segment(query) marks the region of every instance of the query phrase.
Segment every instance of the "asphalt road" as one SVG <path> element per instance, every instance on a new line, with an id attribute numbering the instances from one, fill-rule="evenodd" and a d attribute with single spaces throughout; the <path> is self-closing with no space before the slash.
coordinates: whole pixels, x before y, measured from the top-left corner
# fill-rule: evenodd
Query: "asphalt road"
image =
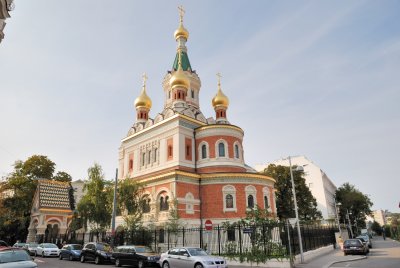
<path id="1" fill-rule="evenodd" d="M 400 268 L 400 242 L 395 241 L 388 239 L 384 240 L 380 237 L 376 237 L 372 240 L 373 246 L 368 255 L 366 259 L 361 260 L 357 261 L 337 263 L 329 267 L 343 267 L 350 268 L 354 267 L 371 268 Z"/>

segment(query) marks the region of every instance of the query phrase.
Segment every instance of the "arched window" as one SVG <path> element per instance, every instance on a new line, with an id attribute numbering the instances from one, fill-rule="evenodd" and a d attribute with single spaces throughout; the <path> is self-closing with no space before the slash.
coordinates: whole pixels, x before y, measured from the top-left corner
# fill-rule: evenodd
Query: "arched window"
<path id="1" fill-rule="evenodd" d="M 207 148 L 205 144 L 203 144 L 201 148 L 202 159 L 208 158 L 207 157 Z"/>
<path id="2" fill-rule="evenodd" d="M 231 194 L 227 194 L 225 198 L 226 206 L 226 208 L 234 208 L 233 203 L 233 196 Z"/>
<path id="3" fill-rule="evenodd" d="M 253 195 L 248 195 L 247 200 L 248 198 L 247 202 L 248 204 L 248 208 L 254 208 L 254 199 Z"/>
<path id="4" fill-rule="evenodd" d="M 161 196 L 160 199 L 160 211 L 167 211 L 169 208 L 169 203 L 168 205 L 169 197 L 167 196 Z"/>
<path id="5" fill-rule="evenodd" d="M 234 148 L 235 150 L 235 158 L 239 158 L 240 156 L 239 152 L 239 148 L 238 144 L 235 144 Z"/>
<path id="6" fill-rule="evenodd" d="M 164 210 L 164 197 L 162 196 L 160 197 L 159 210 L 162 211 Z"/>
<path id="7" fill-rule="evenodd" d="M 269 208 L 268 196 L 264 196 L 264 208 L 267 209 Z"/>
<path id="8" fill-rule="evenodd" d="M 225 144 L 222 142 L 221 141 L 218 145 L 219 158 L 220 157 L 225 157 Z"/>
<path id="9" fill-rule="evenodd" d="M 146 195 L 142 200 L 142 212 L 145 213 L 149 213 L 150 211 L 150 199 L 148 195 Z"/>

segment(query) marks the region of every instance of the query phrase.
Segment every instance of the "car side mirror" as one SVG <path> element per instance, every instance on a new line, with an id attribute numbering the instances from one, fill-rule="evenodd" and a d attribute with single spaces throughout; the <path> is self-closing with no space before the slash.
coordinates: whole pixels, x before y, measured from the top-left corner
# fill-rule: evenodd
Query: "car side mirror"
<path id="1" fill-rule="evenodd" d="M 189 257 L 189 254 L 188 253 L 184 253 L 183 256 Z"/>

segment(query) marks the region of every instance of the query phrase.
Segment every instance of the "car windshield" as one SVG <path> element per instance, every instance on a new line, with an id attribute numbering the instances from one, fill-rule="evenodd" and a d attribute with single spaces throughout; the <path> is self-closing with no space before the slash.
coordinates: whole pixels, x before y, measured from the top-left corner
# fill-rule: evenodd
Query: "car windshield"
<path id="1" fill-rule="evenodd" d="M 206 256 L 208 255 L 203 249 L 199 248 L 189 248 L 188 250 L 191 256 Z"/>
<path id="2" fill-rule="evenodd" d="M 82 250 L 82 245 L 71 245 L 71 249 L 74 250 Z"/>
<path id="3" fill-rule="evenodd" d="M 103 251 L 107 252 L 111 252 L 112 249 L 110 245 L 106 244 L 98 244 L 97 247 L 97 249 Z"/>
<path id="4" fill-rule="evenodd" d="M 353 246 L 357 246 L 360 245 L 360 241 L 358 240 L 346 240 L 345 243 L 345 245 Z"/>
<path id="5" fill-rule="evenodd" d="M 363 237 L 356 237 L 356 238 L 361 240 L 362 242 L 366 242 L 366 239 Z"/>
<path id="6" fill-rule="evenodd" d="M 30 243 L 29 242 L 28 247 L 36 247 L 39 245 L 36 243 Z"/>
<path id="7" fill-rule="evenodd" d="M 135 247 L 135 251 L 138 253 L 152 253 L 154 252 L 150 249 L 152 248 L 146 247 Z"/>
<path id="8" fill-rule="evenodd" d="M 11 251 L 4 251 L 0 252 L 0 263 L 6 263 L 13 262 L 26 261 L 31 260 L 30 256 L 23 250 L 17 250 L 13 251 L 9 250 Z"/>
<path id="9" fill-rule="evenodd" d="M 43 244 L 43 248 L 59 248 L 54 244 L 50 244 L 52 243 L 48 244 Z"/>

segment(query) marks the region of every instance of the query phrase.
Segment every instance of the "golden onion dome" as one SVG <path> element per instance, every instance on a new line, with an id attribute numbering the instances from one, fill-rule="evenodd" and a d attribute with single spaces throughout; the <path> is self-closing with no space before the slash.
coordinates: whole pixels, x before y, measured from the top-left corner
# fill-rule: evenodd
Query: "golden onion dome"
<path id="1" fill-rule="evenodd" d="M 217 75 L 219 78 L 218 85 L 218 89 L 217 93 L 212 100 L 212 104 L 214 108 L 219 107 L 217 106 L 222 106 L 227 108 L 229 105 L 229 100 L 227 96 L 223 93 L 221 89 L 220 78 L 221 77 L 220 74 L 217 74 Z"/>
<path id="2" fill-rule="evenodd" d="M 182 68 L 181 57 L 181 51 L 178 51 L 178 69 L 174 72 L 173 73 L 169 81 L 169 83 L 171 87 L 172 90 L 179 87 L 180 88 L 189 89 L 190 85 L 190 81 L 188 77 L 185 73 Z"/>
<path id="3" fill-rule="evenodd" d="M 175 40 L 180 39 L 178 38 L 183 37 L 187 40 L 188 40 L 189 34 L 189 33 L 184 27 L 182 23 L 181 22 L 178 28 L 174 33 Z"/>
<path id="4" fill-rule="evenodd" d="M 143 87 L 143 88 L 140 95 L 136 98 L 134 104 L 135 108 L 144 107 L 148 109 L 151 109 L 152 105 L 152 102 L 150 98 L 146 93 L 145 87 Z"/>

